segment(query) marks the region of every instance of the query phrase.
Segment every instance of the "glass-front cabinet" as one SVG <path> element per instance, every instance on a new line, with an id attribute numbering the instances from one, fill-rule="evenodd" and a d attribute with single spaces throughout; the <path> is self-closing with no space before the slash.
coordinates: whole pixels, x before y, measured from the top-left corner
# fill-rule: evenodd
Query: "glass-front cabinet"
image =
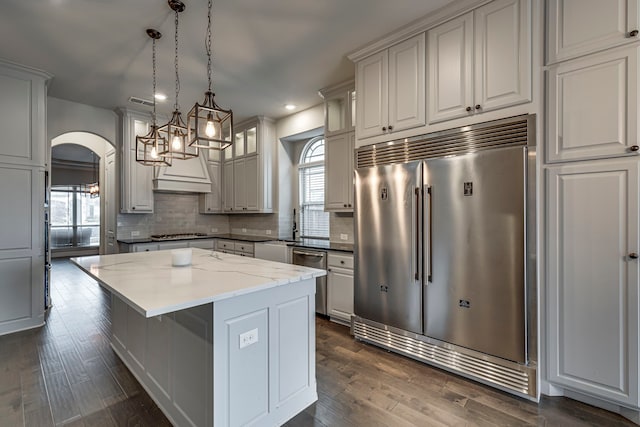
<path id="1" fill-rule="evenodd" d="M 321 89 L 320 93 L 324 99 L 325 115 L 325 137 L 340 134 L 354 130 L 355 126 L 355 85 L 354 80 L 350 80 L 328 88 Z"/>
<path id="2" fill-rule="evenodd" d="M 257 154 L 258 150 L 257 144 L 258 134 L 257 124 L 251 127 L 243 129 L 236 129 L 232 150 L 225 150 L 225 159 L 228 160 L 250 155 Z"/>

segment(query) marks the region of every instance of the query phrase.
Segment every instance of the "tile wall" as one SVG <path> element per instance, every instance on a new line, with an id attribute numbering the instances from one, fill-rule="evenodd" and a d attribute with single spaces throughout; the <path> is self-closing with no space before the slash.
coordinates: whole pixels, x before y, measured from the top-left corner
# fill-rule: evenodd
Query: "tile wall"
<path id="1" fill-rule="evenodd" d="M 117 235 L 118 239 L 127 239 L 132 237 L 131 232 L 139 231 L 139 237 L 147 237 L 153 234 L 169 234 L 190 232 L 203 233 L 229 233 L 229 219 L 227 215 L 201 215 L 198 211 L 199 195 L 193 194 L 154 193 L 154 214 L 118 214 L 117 222 L 118 226 Z"/>

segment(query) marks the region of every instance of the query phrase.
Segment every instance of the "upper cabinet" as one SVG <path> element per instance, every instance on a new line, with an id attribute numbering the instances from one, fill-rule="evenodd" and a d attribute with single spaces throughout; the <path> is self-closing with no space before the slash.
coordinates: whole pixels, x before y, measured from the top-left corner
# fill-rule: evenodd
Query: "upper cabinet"
<path id="1" fill-rule="evenodd" d="M 637 119 L 638 115 L 638 46 L 626 48 L 613 50 L 554 65 L 549 68 L 547 83 L 548 90 L 547 103 L 547 162 L 556 162 L 602 158 L 627 155 L 637 156 L 640 145 Z"/>
<path id="2" fill-rule="evenodd" d="M 355 132 L 351 131 L 340 135 L 328 136 L 325 140 L 325 211 L 344 212 L 353 212 L 354 186 L 354 164 Z"/>
<path id="3" fill-rule="evenodd" d="M 137 112 L 127 109 L 118 109 L 119 123 L 120 152 L 121 180 L 121 203 L 120 212 L 125 213 L 153 213 L 154 206 L 153 189 L 153 167 L 142 165 L 136 161 L 136 136 L 147 134 L 151 118 L 149 114 Z"/>
<path id="4" fill-rule="evenodd" d="M 0 138 L 0 163 L 19 165 L 44 167 L 46 162 L 45 146 L 46 130 L 46 83 L 52 77 L 44 72 L 0 60 L 0 97 L 2 101 L 0 105 L 0 129 L 2 129 L 2 138 Z"/>
<path id="5" fill-rule="evenodd" d="M 633 0 L 548 0 L 547 5 L 548 38 L 547 43 L 547 63 L 552 63 L 569 59 L 639 40 L 640 20 L 639 0 Z"/>
<path id="6" fill-rule="evenodd" d="M 356 125 L 358 138 L 366 138 L 425 125 L 425 34 L 421 33 L 358 62 L 356 68 L 356 86 L 357 98 Z"/>
<path id="7" fill-rule="evenodd" d="M 352 131 L 355 129 L 356 100 L 355 83 L 352 79 L 338 85 L 320 90 L 320 94 L 324 99 L 324 136 L 328 137 Z"/>
<path id="8" fill-rule="evenodd" d="M 529 0 L 497 0 L 427 31 L 428 69 L 428 122 L 434 123 L 507 107 L 531 101 L 531 5 Z"/>
<path id="9" fill-rule="evenodd" d="M 223 211 L 222 200 L 222 193 L 223 189 L 222 185 L 222 152 L 217 150 L 203 150 L 206 159 L 206 163 L 211 183 L 211 192 L 200 194 L 199 199 L 199 213 L 204 214 L 219 213 Z"/>
<path id="10" fill-rule="evenodd" d="M 275 155 L 275 126 L 273 120 L 260 116 L 233 126 L 235 134 L 233 145 L 223 151 L 223 169 L 224 185 L 222 205 L 224 213 L 269 213 L 273 211 L 273 179 Z"/>

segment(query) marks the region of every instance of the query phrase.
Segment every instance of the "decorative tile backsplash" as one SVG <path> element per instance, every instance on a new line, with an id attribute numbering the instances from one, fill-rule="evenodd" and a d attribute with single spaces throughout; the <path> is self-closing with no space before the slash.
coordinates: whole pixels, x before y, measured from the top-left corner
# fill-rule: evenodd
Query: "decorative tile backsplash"
<path id="1" fill-rule="evenodd" d="M 118 239 L 126 239 L 134 237 L 147 237 L 154 234 L 168 234 L 192 232 L 199 233 L 228 233 L 258 236 L 270 236 L 274 239 L 292 239 L 292 213 L 256 214 L 228 215 L 207 215 L 199 214 L 198 194 L 154 193 L 154 214 L 118 214 L 117 222 L 118 226 L 117 235 Z M 354 224 L 353 215 L 349 213 L 342 214 L 330 213 L 330 240 L 335 242 L 348 243 L 353 243 Z"/>
<path id="2" fill-rule="evenodd" d="M 153 234 L 169 234 L 190 232 L 201 233 L 230 233 L 228 215 L 200 215 L 198 203 L 199 196 L 195 194 L 154 193 L 154 214 L 118 214 L 117 222 L 118 226 L 117 235 L 120 239 L 135 237 L 131 232 L 138 232 L 140 237 L 147 237 Z"/>

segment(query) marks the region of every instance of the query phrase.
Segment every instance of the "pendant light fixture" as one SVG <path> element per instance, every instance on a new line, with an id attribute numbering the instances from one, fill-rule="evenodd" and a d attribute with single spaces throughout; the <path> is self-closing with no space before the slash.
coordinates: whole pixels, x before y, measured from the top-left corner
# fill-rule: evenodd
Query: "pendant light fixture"
<path id="1" fill-rule="evenodd" d="M 164 136 L 160 134 L 157 123 L 156 110 L 156 41 L 162 37 L 161 33 L 154 29 L 147 29 L 146 33 L 152 40 L 152 57 L 153 79 L 153 106 L 152 121 L 149 132 L 145 135 L 140 136 L 136 136 L 136 161 L 144 165 L 153 166 L 171 166 L 171 158 L 162 156 L 159 154 L 168 151 L 168 145 L 167 140 Z"/>
<path id="2" fill-rule="evenodd" d="M 203 102 L 195 104 L 189 112 L 187 121 L 188 127 L 188 140 L 190 146 L 215 150 L 223 150 L 232 144 L 233 126 L 233 115 L 232 110 L 226 110 L 218 106 L 214 99 L 215 95 L 212 90 L 212 52 L 211 48 L 212 38 L 211 24 L 212 4 L 212 0 L 208 0 L 208 21 L 206 39 L 208 90 L 205 93 Z"/>
<path id="3" fill-rule="evenodd" d="M 176 159 L 187 159 L 199 156 L 199 150 L 197 146 L 193 147 L 188 144 L 188 129 L 182 118 L 179 105 L 179 88 L 180 90 L 178 63 L 178 37 L 179 13 L 185 11 L 185 6 L 183 2 L 179 0 L 168 0 L 169 7 L 175 12 L 175 57 L 174 61 L 175 67 L 175 75 L 176 91 L 174 109 L 171 119 L 165 124 L 159 128 L 159 132 L 166 137 L 168 142 L 167 149 L 159 154 L 161 156 Z"/>

